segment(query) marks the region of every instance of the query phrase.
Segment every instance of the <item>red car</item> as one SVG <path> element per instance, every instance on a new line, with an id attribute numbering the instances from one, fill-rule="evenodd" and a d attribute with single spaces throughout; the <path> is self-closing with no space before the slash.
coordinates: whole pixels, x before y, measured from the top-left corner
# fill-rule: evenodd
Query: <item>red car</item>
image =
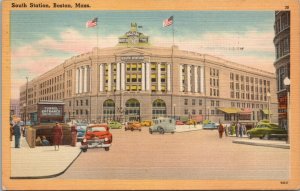
<path id="1" fill-rule="evenodd" d="M 178 120 L 176 121 L 176 125 L 185 125 L 182 121 Z"/>
<path id="2" fill-rule="evenodd" d="M 81 142 L 81 150 L 84 152 L 86 152 L 88 148 L 103 148 L 106 150 L 104 151 L 109 151 L 109 147 L 111 146 L 112 140 L 112 135 L 109 131 L 109 128 L 107 124 L 94 124 L 90 125 L 86 128 L 86 132 L 84 137 L 82 141 Z"/>

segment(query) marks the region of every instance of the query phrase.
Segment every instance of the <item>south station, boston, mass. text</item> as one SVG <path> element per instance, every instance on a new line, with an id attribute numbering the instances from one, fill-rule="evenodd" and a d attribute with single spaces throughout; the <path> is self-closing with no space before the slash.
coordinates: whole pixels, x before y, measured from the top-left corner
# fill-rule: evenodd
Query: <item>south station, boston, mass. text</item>
<path id="1" fill-rule="evenodd" d="M 91 8 L 90 4 L 74 3 L 74 4 L 56 3 L 49 4 L 47 3 L 28 3 L 22 2 L 24 3 L 11 3 L 11 7 L 14 8 Z"/>

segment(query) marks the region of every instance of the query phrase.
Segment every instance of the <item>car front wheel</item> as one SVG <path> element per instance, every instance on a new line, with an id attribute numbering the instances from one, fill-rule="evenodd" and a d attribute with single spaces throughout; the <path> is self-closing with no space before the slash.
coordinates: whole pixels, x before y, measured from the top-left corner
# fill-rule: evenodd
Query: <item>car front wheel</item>
<path id="1" fill-rule="evenodd" d="M 164 129 L 160 127 L 159 129 L 159 133 L 162 134 L 164 134 Z"/>
<path id="2" fill-rule="evenodd" d="M 270 135 L 269 134 L 265 134 L 264 137 L 264 139 L 270 140 Z"/>

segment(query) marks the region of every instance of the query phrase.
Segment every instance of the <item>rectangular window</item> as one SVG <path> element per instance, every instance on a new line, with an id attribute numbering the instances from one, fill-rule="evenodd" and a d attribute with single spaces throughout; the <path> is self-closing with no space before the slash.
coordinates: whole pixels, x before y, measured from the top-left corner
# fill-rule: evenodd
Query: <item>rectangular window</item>
<path id="1" fill-rule="evenodd" d="M 137 86 L 136 85 L 132 85 L 131 87 L 131 91 L 137 91 Z"/>
<path id="2" fill-rule="evenodd" d="M 126 91 L 130 91 L 130 86 L 127 85 L 126 87 Z"/>
<path id="3" fill-rule="evenodd" d="M 88 106 L 88 100 L 86 100 L 86 106 Z"/>
<path id="4" fill-rule="evenodd" d="M 130 63 L 126 64 L 126 70 L 129 71 L 130 71 L 130 64 L 128 64 Z"/>
<path id="5" fill-rule="evenodd" d="M 131 81 L 133 82 L 137 82 L 137 75 L 135 74 L 131 74 Z"/>
<path id="6" fill-rule="evenodd" d="M 151 71 L 156 71 L 156 63 L 151 63 Z"/>
<path id="7" fill-rule="evenodd" d="M 161 66 L 161 71 L 166 71 L 166 65 L 165 64 L 161 64 L 160 68 Z"/>
<path id="8" fill-rule="evenodd" d="M 202 100 L 200 98 L 199 103 L 199 105 L 202 106 Z"/>
<path id="9" fill-rule="evenodd" d="M 136 71 L 137 69 L 137 64 L 136 63 L 132 63 L 131 65 L 131 69 L 132 71 Z"/>
<path id="10" fill-rule="evenodd" d="M 151 86 L 151 91 L 154 92 L 156 91 L 156 86 L 154 85 Z"/>
<path id="11" fill-rule="evenodd" d="M 188 105 L 188 99 L 184 99 L 184 105 Z"/>
<path id="12" fill-rule="evenodd" d="M 199 110 L 199 114 L 202 114 L 202 110 Z"/>
<path id="13" fill-rule="evenodd" d="M 192 99 L 192 105 L 195 105 L 196 100 L 194 99 Z"/>
<path id="14" fill-rule="evenodd" d="M 214 106 L 214 100 L 211 100 L 211 106 Z"/>
<path id="15" fill-rule="evenodd" d="M 185 109 L 184 112 L 185 115 L 188 115 L 189 114 L 188 109 Z"/>
<path id="16" fill-rule="evenodd" d="M 196 110 L 193 109 L 192 112 L 193 116 L 194 115 L 196 114 Z"/>
<path id="17" fill-rule="evenodd" d="M 156 82 L 156 74 L 151 74 L 151 82 Z"/>
<path id="18" fill-rule="evenodd" d="M 216 101 L 216 106 L 219 107 L 219 105 L 220 101 Z"/>

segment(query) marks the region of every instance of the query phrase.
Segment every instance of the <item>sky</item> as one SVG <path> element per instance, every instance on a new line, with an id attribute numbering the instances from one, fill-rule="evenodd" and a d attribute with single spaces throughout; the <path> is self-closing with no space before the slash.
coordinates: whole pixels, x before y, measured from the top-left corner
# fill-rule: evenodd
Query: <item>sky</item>
<path id="1" fill-rule="evenodd" d="M 273 27 L 275 18 L 274 11 L 68 11 L 11 11 L 10 18 L 12 81 L 12 99 L 19 99 L 19 87 L 26 83 L 26 76 L 30 80 L 40 75 L 62 63 L 69 58 L 76 55 L 91 51 L 93 47 L 97 47 L 97 33 L 98 35 L 98 46 L 102 48 L 115 46 L 118 41 L 118 37 L 129 31 L 131 22 L 135 22 L 141 27 L 139 31 L 149 36 L 151 45 L 156 46 L 170 47 L 172 44 L 172 27 L 174 27 L 174 44 L 178 46 L 180 50 L 187 50 L 212 55 L 241 64 L 271 72 L 276 72 L 273 64 L 275 57 L 275 48 L 273 43 L 274 33 Z M 91 19 L 98 17 L 98 23 L 97 27 L 91 28 L 86 28 L 85 23 Z M 175 17 L 173 26 L 166 27 L 161 26 L 163 21 L 171 16 Z"/>

